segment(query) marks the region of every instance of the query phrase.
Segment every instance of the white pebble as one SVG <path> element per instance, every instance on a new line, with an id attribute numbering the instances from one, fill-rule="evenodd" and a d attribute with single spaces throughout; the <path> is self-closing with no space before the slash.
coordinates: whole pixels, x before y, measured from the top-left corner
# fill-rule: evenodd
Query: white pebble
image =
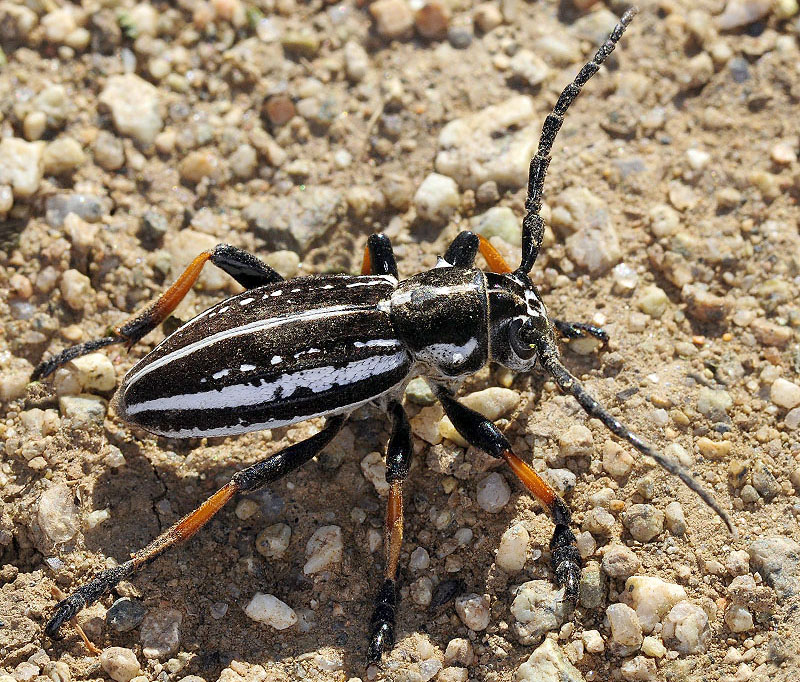
<path id="1" fill-rule="evenodd" d="M 65 303 L 73 310 L 78 311 L 83 310 L 84 306 L 92 297 L 93 290 L 89 278 L 77 270 L 73 269 L 69 269 L 62 274 L 60 285 L 61 293 Z"/>
<path id="2" fill-rule="evenodd" d="M 438 223 L 445 223 L 459 206 L 460 198 L 457 184 L 452 178 L 436 173 L 432 173 L 427 176 L 418 189 L 414 196 L 414 204 L 418 213 L 422 218 Z"/>
<path id="3" fill-rule="evenodd" d="M 681 601 L 673 607 L 664 620 L 662 634 L 663 639 L 666 646 L 683 654 L 690 654 L 701 653 L 705 651 L 711 639 L 711 633 L 708 617 L 704 610 L 698 606 L 688 601 Z"/>
<path id="4" fill-rule="evenodd" d="M 306 554 L 307 560 L 303 570 L 306 576 L 328 569 L 342 561 L 343 545 L 341 527 L 333 525 L 320 527 L 308 541 L 306 547 Z"/>
<path id="5" fill-rule="evenodd" d="M 141 673 L 140 665 L 135 654 L 132 650 L 121 647 L 108 647 L 103 650 L 100 656 L 100 664 L 103 669 L 111 678 L 117 682 L 128 682 Z"/>
<path id="6" fill-rule="evenodd" d="M 587 652 L 592 653 L 602 653 L 605 648 L 605 644 L 598 630 L 588 630 L 581 635 Z"/>
<path id="7" fill-rule="evenodd" d="M 0 185 L 11 185 L 14 196 L 18 198 L 26 198 L 35 194 L 39 187 L 43 175 L 44 165 L 43 159 L 44 143 L 40 142 L 28 142 L 19 138 L 7 137 L 0 140 Z"/>
<path id="8" fill-rule="evenodd" d="M 366 455 L 360 464 L 361 469 L 365 478 L 372 483 L 377 493 L 382 496 L 388 495 L 390 489 L 390 485 L 386 480 L 386 464 L 382 455 L 378 452 L 373 452 Z"/>
<path id="9" fill-rule="evenodd" d="M 159 110 L 158 90 L 151 84 L 133 73 L 114 75 L 109 77 L 98 100 L 110 109 L 115 127 L 120 134 L 129 136 L 144 146 L 151 145 L 162 128 L 163 123 Z"/>
<path id="10" fill-rule="evenodd" d="M 253 620 L 265 623 L 277 630 L 284 630 L 294 625 L 298 622 L 298 617 L 294 610 L 285 603 L 274 596 L 270 594 L 256 593 L 248 604 L 245 610 L 245 614 Z"/>
<path id="11" fill-rule="evenodd" d="M 415 571 L 419 571 L 427 569 L 430 564 L 430 559 L 428 551 L 422 547 L 416 547 L 409 557 L 409 567 Z"/>
<path id="12" fill-rule="evenodd" d="M 644 632 L 650 633 L 673 605 L 687 598 L 685 589 L 681 586 L 664 581 L 659 578 L 647 576 L 631 576 L 626 582 L 625 589 L 630 598 L 633 607 L 636 611 Z"/>
<path id="13" fill-rule="evenodd" d="M 38 504 L 37 519 L 40 527 L 52 543 L 63 543 L 73 538 L 78 529 L 79 522 L 78 509 L 74 501 L 74 494 L 65 484 L 59 483 L 48 488 L 41 496 Z"/>
<path id="14" fill-rule="evenodd" d="M 778 378 L 772 384 L 770 390 L 770 397 L 772 402 L 781 407 L 788 409 L 796 407 L 800 404 L 800 385 L 794 383 L 782 378 Z"/>
<path id="15" fill-rule="evenodd" d="M 525 563 L 528 544 L 530 540 L 530 535 L 522 523 L 516 523 L 507 529 L 503 534 L 501 538 L 497 553 L 496 561 L 498 566 L 508 573 L 515 573 L 523 569 Z"/>
<path id="16" fill-rule="evenodd" d="M 94 391 L 104 392 L 111 391 L 116 386 L 116 374 L 111 360 L 103 353 L 92 353 L 72 360 L 69 367 L 76 371 L 78 381 L 83 390 L 90 393 Z"/>
<path id="17" fill-rule="evenodd" d="M 688 162 L 691 168 L 695 170 L 701 170 L 706 167 L 711 159 L 711 155 L 705 151 L 693 148 L 690 148 L 686 153 Z"/>
<path id="18" fill-rule="evenodd" d="M 492 513 L 497 513 L 508 503 L 511 493 L 510 487 L 503 476 L 496 472 L 492 472 L 478 483 L 477 490 L 477 502 L 480 507 L 486 511 Z"/>
<path id="19" fill-rule="evenodd" d="M 620 603 L 616 603 L 611 605 L 606 610 L 606 614 L 611 628 L 613 641 L 630 652 L 638 649 L 643 641 L 642 627 L 634 610 L 625 604 Z"/>
<path id="20" fill-rule="evenodd" d="M 566 615 L 566 602 L 563 595 L 563 590 L 556 589 L 548 580 L 532 580 L 524 583 L 517 588 L 515 597 L 512 603 L 511 612 L 515 619 L 513 626 L 514 631 L 520 643 L 527 645 L 537 643 L 546 632 L 558 630 L 564 622 Z"/>
<path id="21" fill-rule="evenodd" d="M 727 609 L 724 616 L 725 622 L 731 632 L 736 633 L 744 632 L 753 628 L 753 617 L 749 610 L 742 606 L 734 604 L 731 604 Z"/>
<path id="22" fill-rule="evenodd" d="M 455 608 L 458 615 L 465 626 L 474 631 L 479 631 L 483 630 L 488 626 L 490 619 L 489 600 L 484 596 L 473 593 L 456 598 L 455 603 Z"/>

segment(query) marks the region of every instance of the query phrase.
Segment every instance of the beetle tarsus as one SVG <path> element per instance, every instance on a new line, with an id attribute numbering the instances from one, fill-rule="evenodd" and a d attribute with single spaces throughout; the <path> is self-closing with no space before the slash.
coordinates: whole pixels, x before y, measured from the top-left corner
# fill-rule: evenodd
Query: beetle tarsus
<path id="1" fill-rule="evenodd" d="M 396 606 L 396 584 L 394 580 L 385 579 L 377 595 L 375 608 L 370 621 L 371 636 L 368 652 L 368 663 L 375 664 L 379 662 L 383 653 L 391 649 L 394 645 L 394 629 Z"/>
<path id="2" fill-rule="evenodd" d="M 550 544 L 551 552 L 551 562 L 557 584 L 564 588 L 564 598 L 574 607 L 578 601 L 581 570 L 580 554 L 576 545 L 576 537 L 567 525 L 558 524 Z"/>

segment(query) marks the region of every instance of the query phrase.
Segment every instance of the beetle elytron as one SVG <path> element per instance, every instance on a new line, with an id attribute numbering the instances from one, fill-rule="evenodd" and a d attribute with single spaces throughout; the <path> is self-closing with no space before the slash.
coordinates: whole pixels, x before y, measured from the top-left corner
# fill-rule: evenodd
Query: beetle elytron
<path id="1" fill-rule="evenodd" d="M 389 492 L 385 532 L 385 574 L 372 616 L 368 660 L 375 663 L 393 646 L 398 567 L 403 529 L 403 483 L 409 470 L 412 451 L 410 427 L 401 402 L 404 387 L 412 376 L 425 376 L 451 421 L 467 442 L 506 462 L 525 486 L 551 513 L 556 527 L 550 545 L 555 578 L 571 604 L 577 603 L 581 561 L 570 526 L 570 511 L 561 498 L 513 452 L 507 440 L 493 423 L 459 403 L 453 396 L 461 380 L 493 360 L 515 371 L 531 371 L 538 360 L 564 392 L 573 396 L 588 414 L 679 478 L 697 493 L 734 531 L 728 515 L 686 470 L 664 457 L 615 419 L 560 362 L 555 331 L 567 337 L 591 334 L 603 339 L 605 333 L 594 327 L 551 320 L 529 275 L 545 235 L 540 203 L 551 149 L 568 107 L 611 52 L 636 12 L 628 9 L 607 40 L 563 92 L 545 121 L 537 152 L 530 166 L 520 265 L 513 272 L 489 243 L 471 232 L 460 232 L 435 268 L 400 282 L 389 239 L 375 234 L 368 239 L 361 276 L 324 275 L 286 281 L 255 257 L 226 244 L 199 255 L 179 278 L 155 303 L 105 337 L 70 348 L 36 368 L 33 379 L 43 378 L 73 358 L 111 344 L 126 343 L 129 347 L 167 318 L 196 280 L 205 262 L 212 261 L 247 289 L 207 310 L 177 330 L 129 371 L 114 399 L 118 416 L 157 434 L 178 438 L 232 435 L 291 424 L 311 417 L 326 416 L 325 426 L 317 434 L 239 472 L 203 504 L 121 565 L 104 571 L 58 604 L 45 632 L 54 639 L 63 623 L 174 545 L 192 536 L 236 493 L 256 490 L 304 464 L 334 438 L 352 410 L 369 402 L 389 412 L 393 426 L 386 457 Z M 479 251 L 493 270 L 486 273 L 473 267 Z"/>

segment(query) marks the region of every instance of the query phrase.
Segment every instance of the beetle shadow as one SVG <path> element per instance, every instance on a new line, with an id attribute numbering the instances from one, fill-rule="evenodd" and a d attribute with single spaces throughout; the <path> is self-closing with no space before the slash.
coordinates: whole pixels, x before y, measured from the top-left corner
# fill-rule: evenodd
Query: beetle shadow
<path id="1" fill-rule="evenodd" d="M 264 666 L 319 653 L 341 658 L 343 667 L 363 675 L 369 620 L 382 575 L 382 546 L 372 554 L 367 536 L 372 529 L 382 534 L 384 504 L 360 470 L 360 461 L 371 451 L 383 452 L 388 438 L 387 421 L 378 417 L 349 422 L 350 436 L 339 436 L 318 457 L 280 481 L 250 495 L 236 497 L 190 541 L 171 549 L 114 591 L 113 597 L 133 596 L 142 600 L 149 612 L 173 608 L 182 614 L 180 650 L 197 653 L 182 674 L 197 674 L 212 680 L 234 659 Z M 119 469 L 105 468 L 97 477 L 84 505 L 87 510 L 109 509 L 110 519 L 85 532 L 85 546 L 91 554 L 123 560 L 204 501 L 237 471 L 259 459 L 258 450 L 268 456 L 301 437 L 286 437 L 291 428 L 274 430 L 272 442 L 257 433 L 202 444 L 140 436 L 144 433 L 125 428 L 124 437 L 113 444 L 121 449 L 127 463 Z M 306 543 L 317 528 L 334 524 L 342 529 L 344 550 L 342 563 L 327 574 L 305 575 Z M 248 618 L 243 610 L 257 592 L 273 595 L 293 608 L 301 623 L 281 632 Z M 286 523 L 293 532 L 284 556 L 266 559 L 255 549 L 258 533 L 276 523 Z M 139 627 L 123 634 L 107 626 L 102 645 L 135 648 L 141 644 Z M 73 579 L 72 590 L 101 567 L 95 560 L 93 568 Z M 81 646 L 67 626 L 67 646 Z M 252 500 L 257 506 L 238 507 L 242 499 Z"/>

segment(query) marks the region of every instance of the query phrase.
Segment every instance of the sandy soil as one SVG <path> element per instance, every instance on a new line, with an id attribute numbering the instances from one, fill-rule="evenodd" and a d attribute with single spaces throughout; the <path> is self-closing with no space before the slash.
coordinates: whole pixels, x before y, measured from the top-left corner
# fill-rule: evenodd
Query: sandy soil
<path id="1" fill-rule="evenodd" d="M 56 585 L 65 592 L 150 539 L 194 507 L 237 470 L 313 432 L 313 423 L 235 438 L 181 441 L 156 438 L 109 415 L 91 427 L 62 417 L 48 436 L 27 431 L 22 416 L 33 408 L 60 410 L 50 383 L 18 392 L 18 374 L 72 343 L 101 335 L 172 281 L 181 257 L 222 239 L 264 255 L 281 240 L 251 228 L 242 212 L 253 201 L 269 202 L 300 185 L 332 187 L 349 205 L 329 229 L 298 250 L 301 274 L 357 270 L 367 234 L 385 230 L 395 242 L 401 277 L 431 266 L 455 234 L 492 205 L 510 206 L 521 218 L 525 190 L 501 187 L 499 199 L 480 204 L 473 190 L 460 188 L 460 207 L 444 225 L 421 220 L 410 195 L 434 168 L 438 133 L 447 122 L 525 92 L 535 96 L 534 129 L 593 47 L 574 30 L 583 12 L 551 2 L 504 3 L 502 24 L 457 50 L 444 39 L 387 39 L 377 33 L 366 7 L 281 4 L 272 16 L 281 31 L 305 29 L 320 41 L 319 49 L 291 53 L 263 40 L 241 59 L 229 49 L 256 35 L 250 23 L 237 28 L 201 3 L 156 4 L 161 38 L 186 50 L 185 64 L 159 81 L 146 67 L 156 50 L 126 36 L 73 49 L 47 39 L 42 19 L 60 3 L 32 3 L 37 23 L 26 36 L 2 34 L 7 64 L 0 69 L 1 136 L 20 138 L 35 96 L 54 82 L 66 86 L 67 116 L 47 125 L 41 139 L 74 138 L 86 157 L 67 172 L 46 174 L 30 198 L 18 197 L 2 225 L 0 358 L 9 399 L 2 406 L 0 484 L 3 541 L 0 550 L 0 665 L 22 680 L 30 657 L 40 673 L 92 680 L 106 675 L 69 627 L 65 641 L 53 644 L 42 633 Z M 590 274 L 566 247 L 569 224 L 550 238 L 534 272 L 551 313 L 561 319 L 602 322 L 612 337 L 609 346 L 586 356 L 564 349 L 564 361 L 619 418 L 660 447 L 679 443 L 691 459 L 691 470 L 730 512 L 739 531 L 738 540 L 681 484 L 638 456 L 630 476 L 615 479 L 602 468 L 608 431 L 586 417 L 540 373 L 512 378 L 522 401 L 501 425 L 522 455 L 578 474 L 567 499 L 579 530 L 601 489 L 613 490 L 615 522 L 609 538 L 596 535 L 595 561 L 612 541 L 627 544 L 642 563 L 637 573 L 677 583 L 709 614 L 711 638 L 704 653 L 655 657 L 645 680 L 791 680 L 798 674 L 798 592 L 779 598 L 774 614 L 757 617 L 752 630 L 734 634 L 725 625 L 730 554 L 770 535 L 798 540 L 800 438 L 770 394 L 778 376 L 797 382 L 800 371 L 798 103 L 800 80 L 797 18 L 771 11 L 747 27 L 720 33 L 714 26 L 722 1 L 646 3 L 608 67 L 592 80 L 571 111 L 555 149 L 545 193 L 548 217 L 572 188 L 589 188 L 620 242 L 618 258 L 639 275 L 633 291 L 621 289 L 612 270 Z M 402 569 L 405 586 L 422 576 L 463 582 L 460 592 L 490 595 L 490 624 L 478 633 L 465 628 L 451 601 L 431 611 L 403 594 L 398 614 L 398 646 L 382 670 L 364 668 L 368 623 L 382 570 L 381 550 L 370 552 L 370 531 L 382 528 L 383 502 L 358 465 L 388 440 L 387 422 L 376 410 L 364 410 L 324 455 L 267 492 L 252 496 L 259 508 L 243 521 L 232 503 L 193 541 L 165 556 L 121 587 L 117 595 L 138 597 L 150 612 L 173 608 L 182 614 L 179 645 L 161 660 L 144 658 L 139 628 L 122 634 L 103 623 L 109 596 L 83 618 L 89 635 L 100 647 L 129 647 L 149 679 L 201 678 L 294 680 L 421 679 L 418 660 L 441 659 L 450 640 L 466 637 L 475 649 L 468 680 L 508 682 L 535 648 L 515 638 L 512 588 L 533 578 L 553 579 L 547 558 L 552 522 L 506 471 L 512 499 L 496 514 L 485 513 L 475 501 L 480 472 L 457 478 L 431 471 L 431 446 L 420 439 L 408 486 L 403 567 L 414 547 L 426 547 L 432 562 L 421 574 Z M 601 607 L 577 609 L 558 643 L 586 680 L 618 679 L 628 657 L 614 653 L 605 607 L 621 600 L 625 580 L 608 578 Z M 133 57 L 138 74 L 157 86 L 164 138 L 156 149 L 132 142 L 98 101 L 107 79 Z M 674 499 L 681 503 L 689 530 L 681 537 L 664 530 L 648 543 L 635 542 L 622 523 L 624 509 L 641 502 L 662 509 Z M 41 493 L 58 482 L 72 490 L 83 524 L 67 542 L 53 544 L 39 526 Z M 102 197 L 100 219 L 69 232 L 46 221 L 46 198 L 72 191 Z M 343 561 L 325 574 L 303 575 L 307 539 L 322 525 L 339 525 L 344 541 Z M 243 610 L 255 592 L 274 594 L 311 622 L 280 632 L 248 619 Z M 283 92 L 293 101 L 333 98 L 333 120 L 311 120 L 299 113 L 285 125 L 274 125 L 262 110 L 264 99 Z M 525 569 L 509 576 L 494 564 L 500 536 L 517 521 L 532 535 Z M 250 178 L 231 174 L 231 153 L 263 127 L 287 157 L 257 144 L 258 168 Z M 551 67 L 543 83 L 532 88 L 510 76 L 509 62 L 522 49 L 532 49 Z M 282 558 L 267 560 L 254 549 L 257 533 L 278 521 L 291 526 L 291 543 Z M 587 423 L 593 437 L 592 456 L 563 458 L 558 439 L 575 423 Z M 365 47 L 370 63 L 360 84 L 344 77 L 343 44 L 350 38 Z M 208 280 L 178 313 L 184 320 L 235 290 Z M 78 309 L 65 304 L 63 272 L 72 269 L 89 276 L 91 287 Z M 129 352 L 107 350 L 119 378 L 164 335 L 158 330 Z M 123 164 L 99 163 L 98 133 L 106 131 L 124 148 Z M 535 42 L 553 36 L 583 56 L 557 62 Z M 703 387 L 726 392 L 730 405 L 704 414 L 697 402 Z M 505 373 L 490 367 L 465 383 L 463 394 L 501 383 Z M 142 216 L 151 209 L 166 217 L 166 236 L 142 237 Z M 587 630 L 599 630 L 607 645 L 603 654 L 582 653 L 576 645 Z M 399 176 L 411 189 L 393 208 L 383 196 L 389 176 Z M 670 234 L 659 233 L 651 212 L 665 204 L 678 216 Z M 650 284 L 667 294 L 659 313 L 641 311 Z M 713 458 L 700 453 L 703 437 L 731 444 Z M 384 191 L 362 211 L 352 187 Z M 455 2 L 450 25 L 476 12 L 467 2 Z M 448 554 L 458 528 L 471 528 L 472 540 Z M 89 529 L 87 515 L 106 508 L 109 518 Z M 114 13 L 128 3 L 83 3 Z M 11 24 L 9 4 L 0 3 L 0 27 Z M 706 308 L 692 297 L 704 290 L 716 297 Z M 108 465 L 115 447 L 124 455 L 124 467 Z M 81 16 L 77 19 L 94 37 L 103 31 Z M 337 166 L 332 154 L 345 150 L 351 160 Z M 797 556 L 785 559 L 787 575 L 797 570 Z M 196 150 L 211 157 L 182 164 Z M 221 620 L 211 614 L 220 603 L 228 606 Z M 185 228 L 201 234 L 176 243 Z M 189 166 L 208 164 L 198 178 Z"/>

